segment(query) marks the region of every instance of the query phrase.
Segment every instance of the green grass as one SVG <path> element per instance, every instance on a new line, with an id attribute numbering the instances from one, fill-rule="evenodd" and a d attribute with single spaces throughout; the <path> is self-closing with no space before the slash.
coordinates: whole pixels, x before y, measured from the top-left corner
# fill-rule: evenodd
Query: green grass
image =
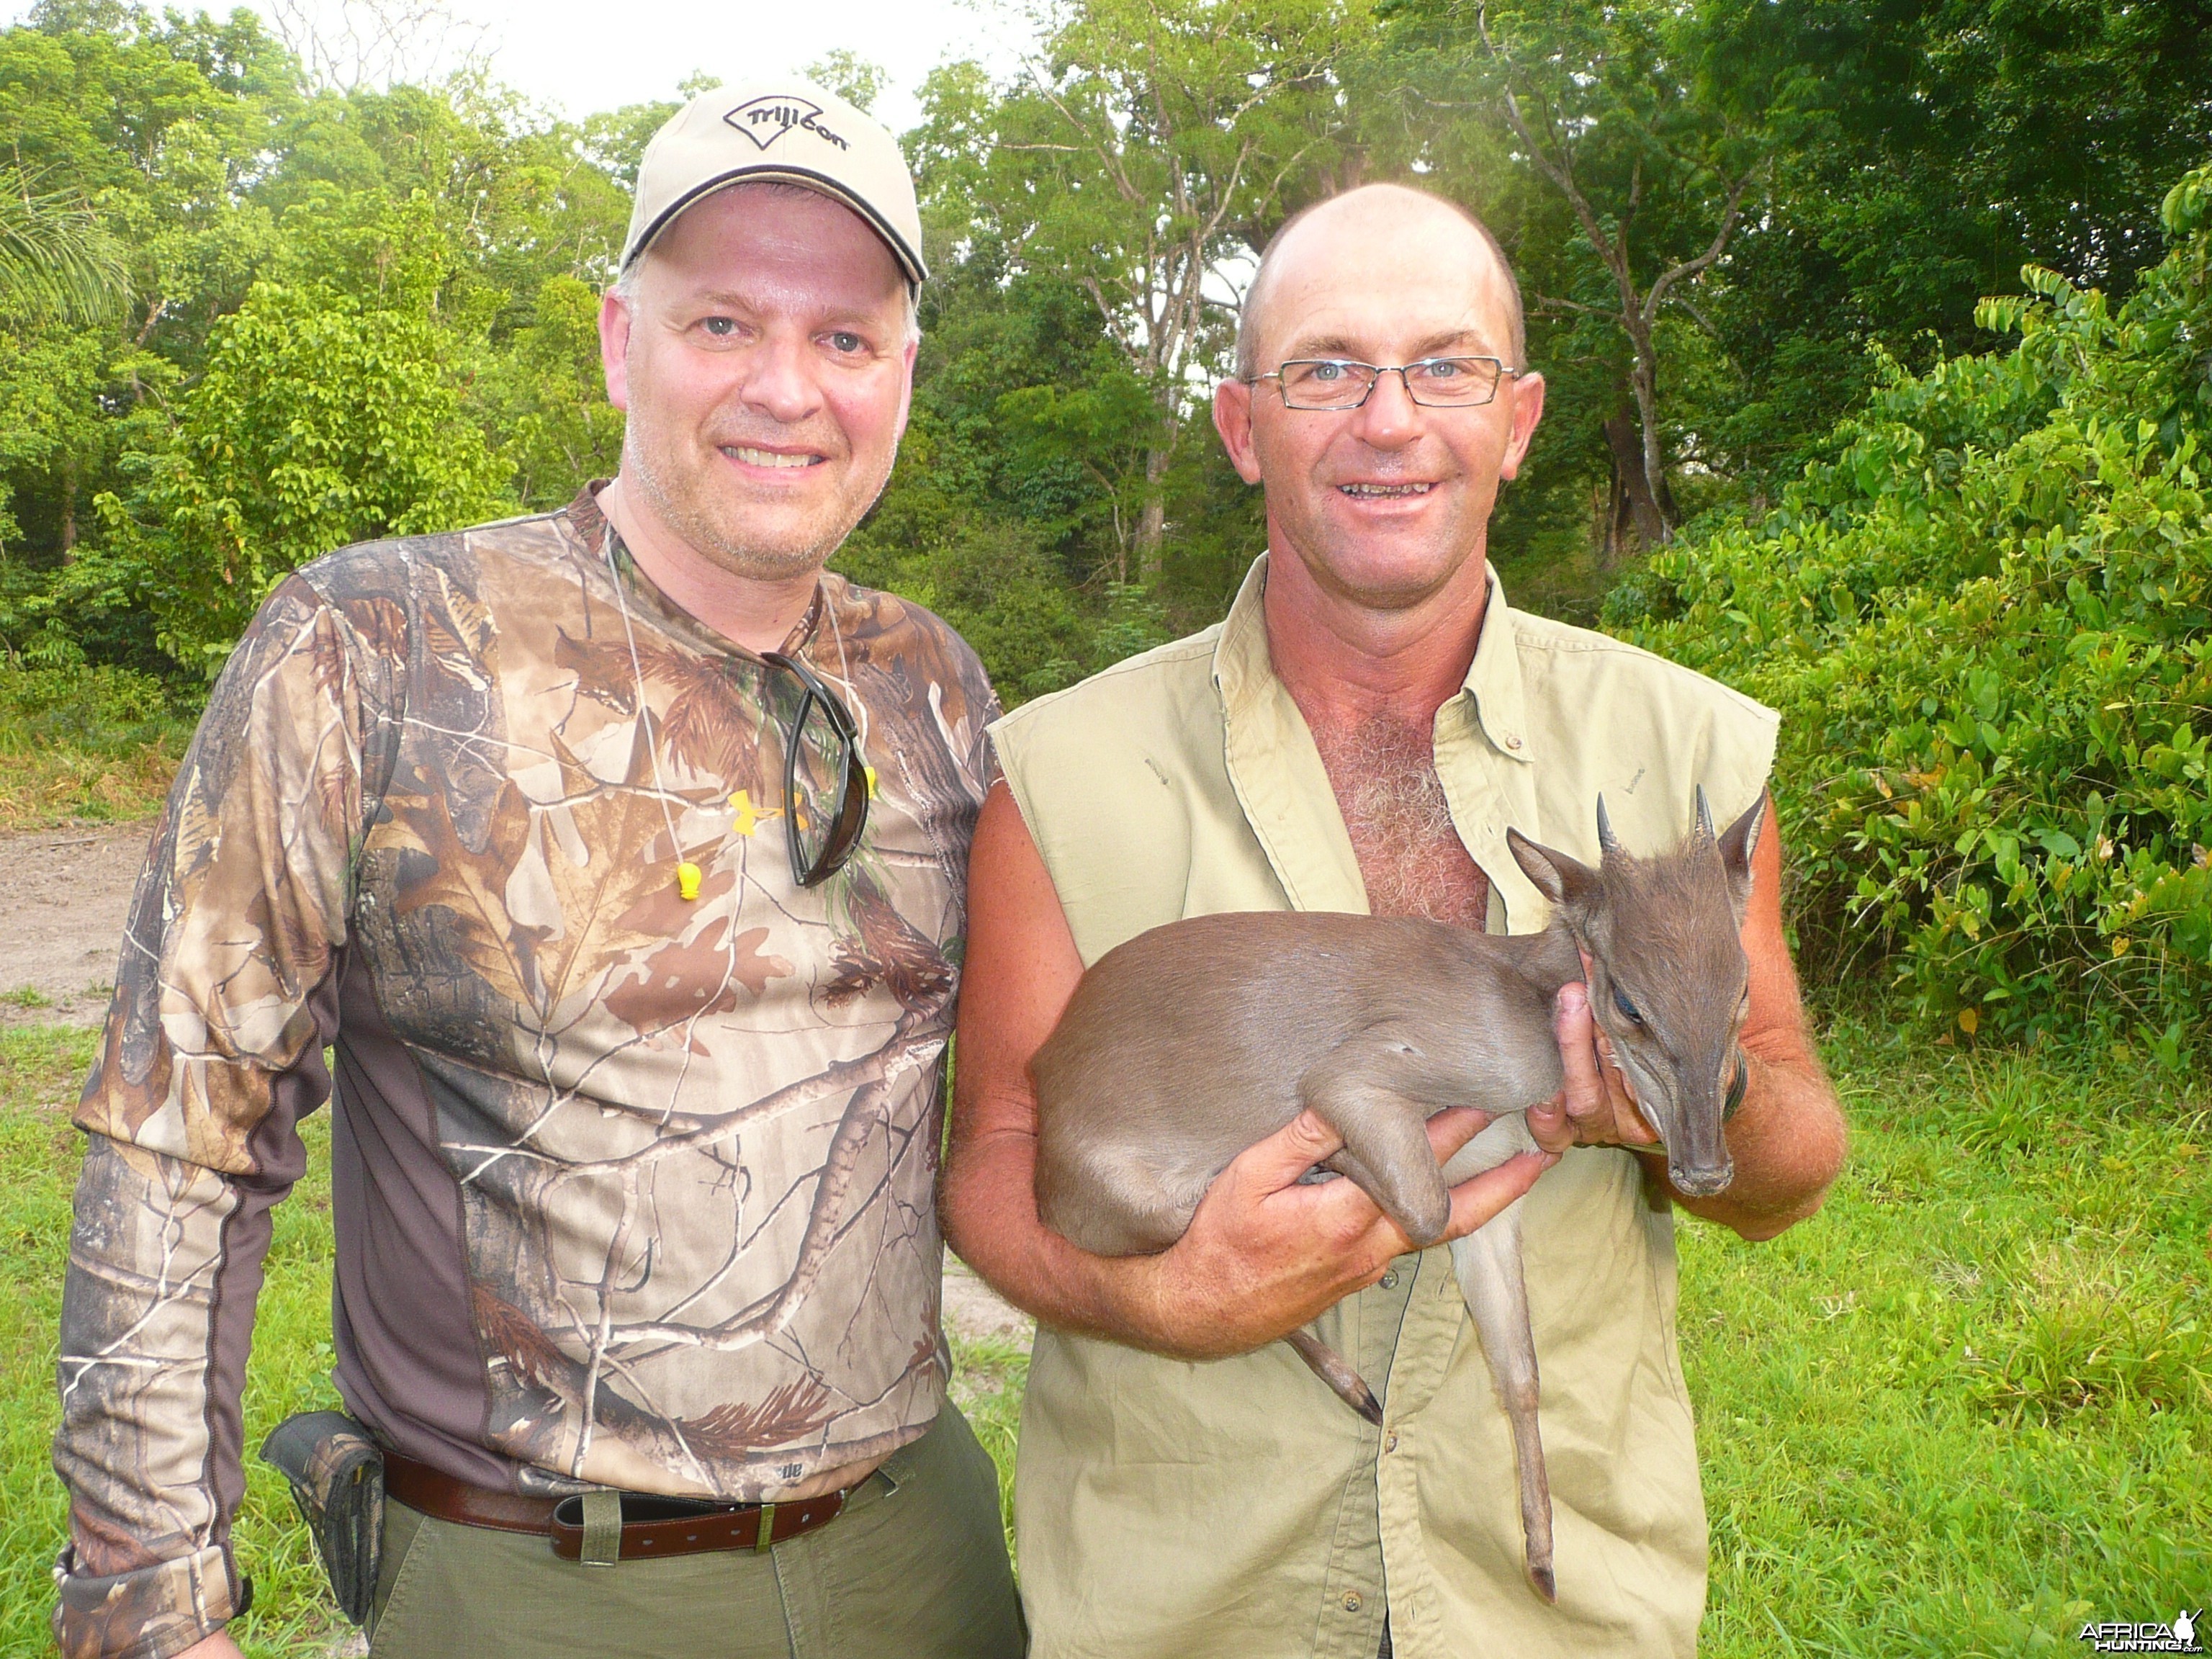
<path id="1" fill-rule="evenodd" d="M 160 683 L 126 670 L 104 667 L 51 668 L 22 666 L 0 659 L 0 832 L 30 831 L 78 821 L 131 821 L 158 811 L 189 741 L 194 720 L 172 708 Z"/>
<path id="2" fill-rule="evenodd" d="M 992 1334 L 973 1342 L 952 1339 L 956 1374 L 950 1390 L 983 1448 L 990 1454 L 998 1470 L 1001 1513 L 1010 1550 L 1012 1547 L 1012 1474 L 1022 1397 L 1029 1365 L 1028 1346 L 1004 1335 Z"/>
<path id="3" fill-rule="evenodd" d="M 2114 1068 L 2070 1071 L 2025 1056 L 1945 1059 L 1851 1032 L 1831 1049 L 1854 1126 L 1853 1161 L 1820 1216 L 1769 1244 L 1750 1247 L 1710 1226 L 1684 1226 L 1681 1322 L 1685 1365 L 1697 1406 L 1712 1534 L 1712 1590 L 1703 1651 L 1719 1659 L 1755 1655 L 1989 1656 L 2082 1650 L 2074 1638 L 2086 1619 L 2165 1620 L 2212 1583 L 2212 1162 L 2207 1103 Z"/>
<path id="4" fill-rule="evenodd" d="M 1952 1658 L 2081 1650 L 2074 1636 L 2086 1619 L 2167 1619 L 2212 1588 L 2212 1103 L 2107 1065 L 2078 1071 L 2030 1056 L 1935 1056 L 1853 1026 L 1830 1048 L 1854 1119 L 1854 1162 L 1820 1218 L 1760 1247 L 1692 1222 L 1683 1225 L 1683 1353 L 1698 1410 L 1712 1534 L 1712 1595 L 1702 1650 L 1711 1659 L 1863 1654 Z M 88 1033 L 21 1026 L 0 1031 L 0 1152 L 11 1176 L 0 1200 L 6 1295 L 0 1339 L 0 1654 L 40 1651 L 64 1502 L 47 1468 L 57 1314 L 76 1143 L 65 1109 L 92 1052 Z M 316 1130 L 314 1173 L 279 1213 L 247 1395 L 249 1447 L 286 1412 L 328 1403 L 327 1185 Z M 318 1574 L 281 1482 L 255 1465 L 239 1534 L 242 1560 L 259 1584 L 258 1609 L 240 1633 L 250 1654 L 314 1654 L 344 1628 L 317 1595 Z M 1026 1356 L 1004 1340 L 959 1346 L 956 1394 L 1004 1475 L 1011 1464 Z"/>

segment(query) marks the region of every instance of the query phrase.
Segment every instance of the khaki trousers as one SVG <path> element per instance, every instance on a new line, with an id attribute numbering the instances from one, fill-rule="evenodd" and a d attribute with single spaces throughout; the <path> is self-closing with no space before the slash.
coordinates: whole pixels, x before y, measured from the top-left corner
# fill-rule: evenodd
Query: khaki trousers
<path id="1" fill-rule="evenodd" d="M 546 1540 L 443 1522 L 388 1503 L 370 1650 L 373 1659 L 550 1659 L 568 1655 L 682 1659 L 1021 1659 L 1027 1644 L 1004 1540 L 994 1467 L 958 1411 L 948 1402 L 924 1437 L 896 1453 L 852 1495 L 843 1513 L 826 1527 L 763 1552 L 724 1552 L 590 1568 L 555 1557 Z"/>

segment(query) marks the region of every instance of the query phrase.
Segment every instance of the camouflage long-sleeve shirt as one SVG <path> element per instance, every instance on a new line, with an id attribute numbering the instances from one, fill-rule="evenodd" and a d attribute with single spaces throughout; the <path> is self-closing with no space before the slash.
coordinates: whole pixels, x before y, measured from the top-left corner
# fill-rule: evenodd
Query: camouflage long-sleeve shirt
<path id="1" fill-rule="evenodd" d="M 76 1116 L 88 1133 L 64 1299 L 56 1464 L 73 1498 L 56 1628 L 67 1653 L 162 1659 L 224 1623 L 239 1604 L 228 1529 L 242 1491 L 240 1386 L 272 1209 L 304 1168 L 296 1123 L 332 1090 L 324 1050 L 335 1043 L 336 1382 L 349 1409 L 391 1446 L 474 1484 L 549 1493 L 588 1483 L 750 1500 L 917 1437 L 939 1409 L 945 1380 L 933 1186 L 970 832 L 988 780 L 992 691 L 973 653 L 927 611 L 829 576 L 792 646 L 852 707 L 878 783 L 860 853 L 823 886 L 799 889 L 785 849 L 777 672 L 678 611 L 629 564 L 587 493 L 563 512 L 470 532 L 347 549 L 297 573 L 272 594 L 217 685 L 139 881 L 101 1053 Z M 678 895 L 679 859 L 704 870 L 695 902 Z"/>

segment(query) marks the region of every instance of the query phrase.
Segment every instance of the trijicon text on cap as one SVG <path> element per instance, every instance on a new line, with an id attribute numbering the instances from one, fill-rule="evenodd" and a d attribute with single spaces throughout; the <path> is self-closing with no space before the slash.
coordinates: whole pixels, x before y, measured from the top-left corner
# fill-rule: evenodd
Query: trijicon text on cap
<path id="1" fill-rule="evenodd" d="M 723 118 L 726 123 L 752 140 L 763 151 L 793 127 L 801 128 L 843 149 L 850 149 L 848 142 L 820 123 L 821 106 L 806 100 L 779 96 L 763 96 L 730 110 Z"/>

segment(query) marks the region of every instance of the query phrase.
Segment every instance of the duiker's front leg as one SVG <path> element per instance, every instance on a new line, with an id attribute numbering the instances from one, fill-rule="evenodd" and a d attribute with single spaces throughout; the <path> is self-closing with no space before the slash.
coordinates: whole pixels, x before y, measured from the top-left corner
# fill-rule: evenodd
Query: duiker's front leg
<path id="1" fill-rule="evenodd" d="M 1302 1103 L 1344 1136 L 1346 1146 L 1325 1162 L 1361 1187 L 1417 1246 L 1425 1247 L 1441 1237 L 1450 1220 L 1450 1198 L 1424 1125 L 1433 1107 L 1424 1103 L 1418 1092 L 1428 1069 L 1408 1047 L 1383 1033 L 1370 1031 L 1343 1044 L 1312 1067 L 1299 1082 Z"/>
<path id="2" fill-rule="evenodd" d="M 1539 1382 L 1522 1261 L 1522 1200 L 1516 1200 L 1482 1228 L 1450 1245 L 1454 1265 L 1512 1432 L 1518 1472 L 1528 1577 L 1547 1601 L 1556 1601 L 1551 1503 L 1539 1428 Z"/>

